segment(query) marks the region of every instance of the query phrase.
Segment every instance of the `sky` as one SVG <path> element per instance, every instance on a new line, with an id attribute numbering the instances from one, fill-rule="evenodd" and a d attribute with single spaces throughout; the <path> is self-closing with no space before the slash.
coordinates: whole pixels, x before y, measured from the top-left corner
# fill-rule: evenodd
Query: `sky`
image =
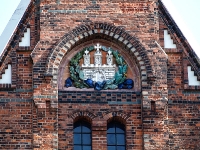
<path id="1" fill-rule="evenodd" d="M 182 32 L 200 59 L 200 0 L 162 0 L 164 4 L 167 8 L 170 13 Z M 0 36 L 3 31 L 6 25 L 7 24 L 18 5 L 21 0 L 0 0 L 0 21 L 1 19 L 0 26 Z"/>
<path id="2" fill-rule="evenodd" d="M 21 0 L 0 0 L 0 21 L 1 19 L 0 24 L 0 36 L 1 34 L 2 33 L 4 29 L 11 17 L 18 5 Z"/>
<path id="3" fill-rule="evenodd" d="M 179 28 L 182 32 L 190 44 L 191 46 L 198 56 L 200 59 L 200 0 L 162 0 L 164 4 L 167 8 L 171 15 L 175 21 Z"/>

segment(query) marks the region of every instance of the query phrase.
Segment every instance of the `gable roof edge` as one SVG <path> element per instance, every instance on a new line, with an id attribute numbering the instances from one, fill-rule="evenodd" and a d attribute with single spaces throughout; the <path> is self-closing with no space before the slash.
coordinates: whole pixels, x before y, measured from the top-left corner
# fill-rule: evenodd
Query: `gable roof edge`
<path id="1" fill-rule="evenodd" d="M 195 52 L 187 40 L 184 35 L 181 31 L 176 23 L 165 6 L 162 1 L 163 0 L 158 0 L 159 5 L 158 7 L 160 11 L 159 10 L 159 15 L 163 20 L 166 25 L 171 32 L 173 33 L 175 32 L 177 36 L 180 40 L 181 42 L 181 46 L 183 49 L 183 50 L 187 56 L 188 60 L 190 61 L 192 65 L 194 70 L 195 70 L 199 77 L 200 77 L 200 59 Z"/>

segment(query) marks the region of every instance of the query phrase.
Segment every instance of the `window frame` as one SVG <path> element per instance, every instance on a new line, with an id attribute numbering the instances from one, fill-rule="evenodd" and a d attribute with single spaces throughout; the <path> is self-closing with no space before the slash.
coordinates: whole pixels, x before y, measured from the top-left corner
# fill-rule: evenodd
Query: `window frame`
<path id="1" fill-rule="evenodd" d="M 92 150 L 92 134 L 91 123 L 89 123 L 89 122 L 82 119 L 79 120 L 78 119 L 75 123 L 74 121 L 73 128 L 73 144 L 74 150 L 77 150 L 75 149 L 76 145 L 78 147 L 82 147 L 78 150 L 82 149 L 80 150 L 84 150 L 84 148 L 89 147 L 90 147 L 90 150 Z M 89 141 L 84 141 L 84 136 L 87 136 L 85 135 L 89 135 L 90 139 L 90 141 L 88 142 Z M 76 134 L 78 137 L 79 135 L 81 140 L 80 143 L 76 141 L 75 140 Z M 88 131 L 84 131 L 84 127 L 86 130 L 90 130 Z M 87 142 L 89 143 L 85 143 L 86 142 Z"/>
<path id="2" fill-rule="evenodd" d="M 109 147 L 113 147 L 114 149 L 111 150 L 118 150 L 117 147 L 125 147 L 122 149 L 126 150 L 126 128 L 124 124 L 119 121 L 113 120 L 111 121 L 107 124 L 107 149 L 109 150 Z M 122 144 L 118 143 L 118 135 L 123 135 L 124 139 L 123 138 L 123 142 Z M 108 136 L 110 136 L 111 134 L 111 137 L 114 136 L 114 142 L 113 144 L 109 143 L 110 141 L 108 138 Z M 113 130 L 114 127 L 114 131 L 111 130 Z M 112 143 L 113 141 L 111 139 Z M 109 131 L 110 129 L 111 131 Z"/>

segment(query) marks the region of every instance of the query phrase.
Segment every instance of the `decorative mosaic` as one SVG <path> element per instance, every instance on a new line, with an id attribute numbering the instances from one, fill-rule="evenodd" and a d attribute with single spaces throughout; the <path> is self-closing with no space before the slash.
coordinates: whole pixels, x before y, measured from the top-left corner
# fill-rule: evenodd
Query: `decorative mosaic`
<path id="1" fill-rule="evenodd" d="M 96 90 L 117 89 L 117 88 L 122 89 L 122 88 L 126 89 L 130 89 L 133 88 L 133 81 L 132 79 L 128 79 L 126 78 L 128 67 L 123 57 L 119 54 L 117 50 L 114 50 L 110 48 L 104 47 L 106 46 L 101 46 L 98 44 L 94 46 L 87 47 L 82 50 L 73 57 L 70 62 L 70 76 L 65 82 L 65 86 L 68 87 L 74 86 L 77 88 L 93 88 Z M 106 64 L 102 64 L 102 58 L 103 56 L 101 50 L 107 52 L 106 59 Z M 91 64 L 91 56 L 90 52 L 96 50 L 93 57 L 94 59 L 94 64 Z M 79 64 L 82 57 L 84 62 L 81 66 Z M 113 64 L 113 58 L 115 59 L 116 63 L 117 64 Z"/>

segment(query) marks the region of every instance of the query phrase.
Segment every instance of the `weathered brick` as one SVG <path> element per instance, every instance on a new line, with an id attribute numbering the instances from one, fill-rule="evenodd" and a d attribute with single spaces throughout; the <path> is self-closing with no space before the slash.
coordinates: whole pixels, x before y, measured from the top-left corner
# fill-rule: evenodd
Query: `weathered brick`
<path id="1" fill-rule="evenodd" d="M 200 80 L 198 69 L 200 65 L 187 41 L 179 30 L 160 0 L 131 0 L 127 1 L 121 0 L 105 1 L 85 0 L 44 0 L 39 2 L 32 0 L 29 7 L 4 52 L 1 58 L 0 71 L 0 75 L 5 72 L 8 64 L 12 64 L 12 84 L 0 84 L 0 149 L 65 149 L 69 150 L 73 149 L 73 123 L 78 119 L 83 118 L 92 124 L 92 149 L 102 150 L 107 149 L 107 124 L 112 118 L 116 119 L 125 125 L 126 129 L 126 149 L 130 150 L 135 149 L 144 149 L 149 150 L 164 149 L 198 149 L 200 145 L 199 133 L 200 125 L 199 113 L 200 105 L 199 99 L 200 95 L 200 86 L 188 86 L 187 65 L 191 65 Z M 72 87 L 68 88 L 64 87 L 65 79 L 70 76 L 69 69 L 69 63 L 73 56 L 84 48 L 95 44 L 100 43 L 106 47 L 110 47 L 118 51 L 124 58 L 128 66 L 127 77 L 133 79 L 134 83 L 133 89 L 95 91 L 94 89 L 80 89 Z M 170 35 L 177 45 L 177 49 L 164 49 L 164 30 L 168 29 Z M 31 47 L 19 47 L 18 44 L 27 28 L 31 28 Z M 165 53 L 156 45 L 154 41 L 158 41 Z"/>

